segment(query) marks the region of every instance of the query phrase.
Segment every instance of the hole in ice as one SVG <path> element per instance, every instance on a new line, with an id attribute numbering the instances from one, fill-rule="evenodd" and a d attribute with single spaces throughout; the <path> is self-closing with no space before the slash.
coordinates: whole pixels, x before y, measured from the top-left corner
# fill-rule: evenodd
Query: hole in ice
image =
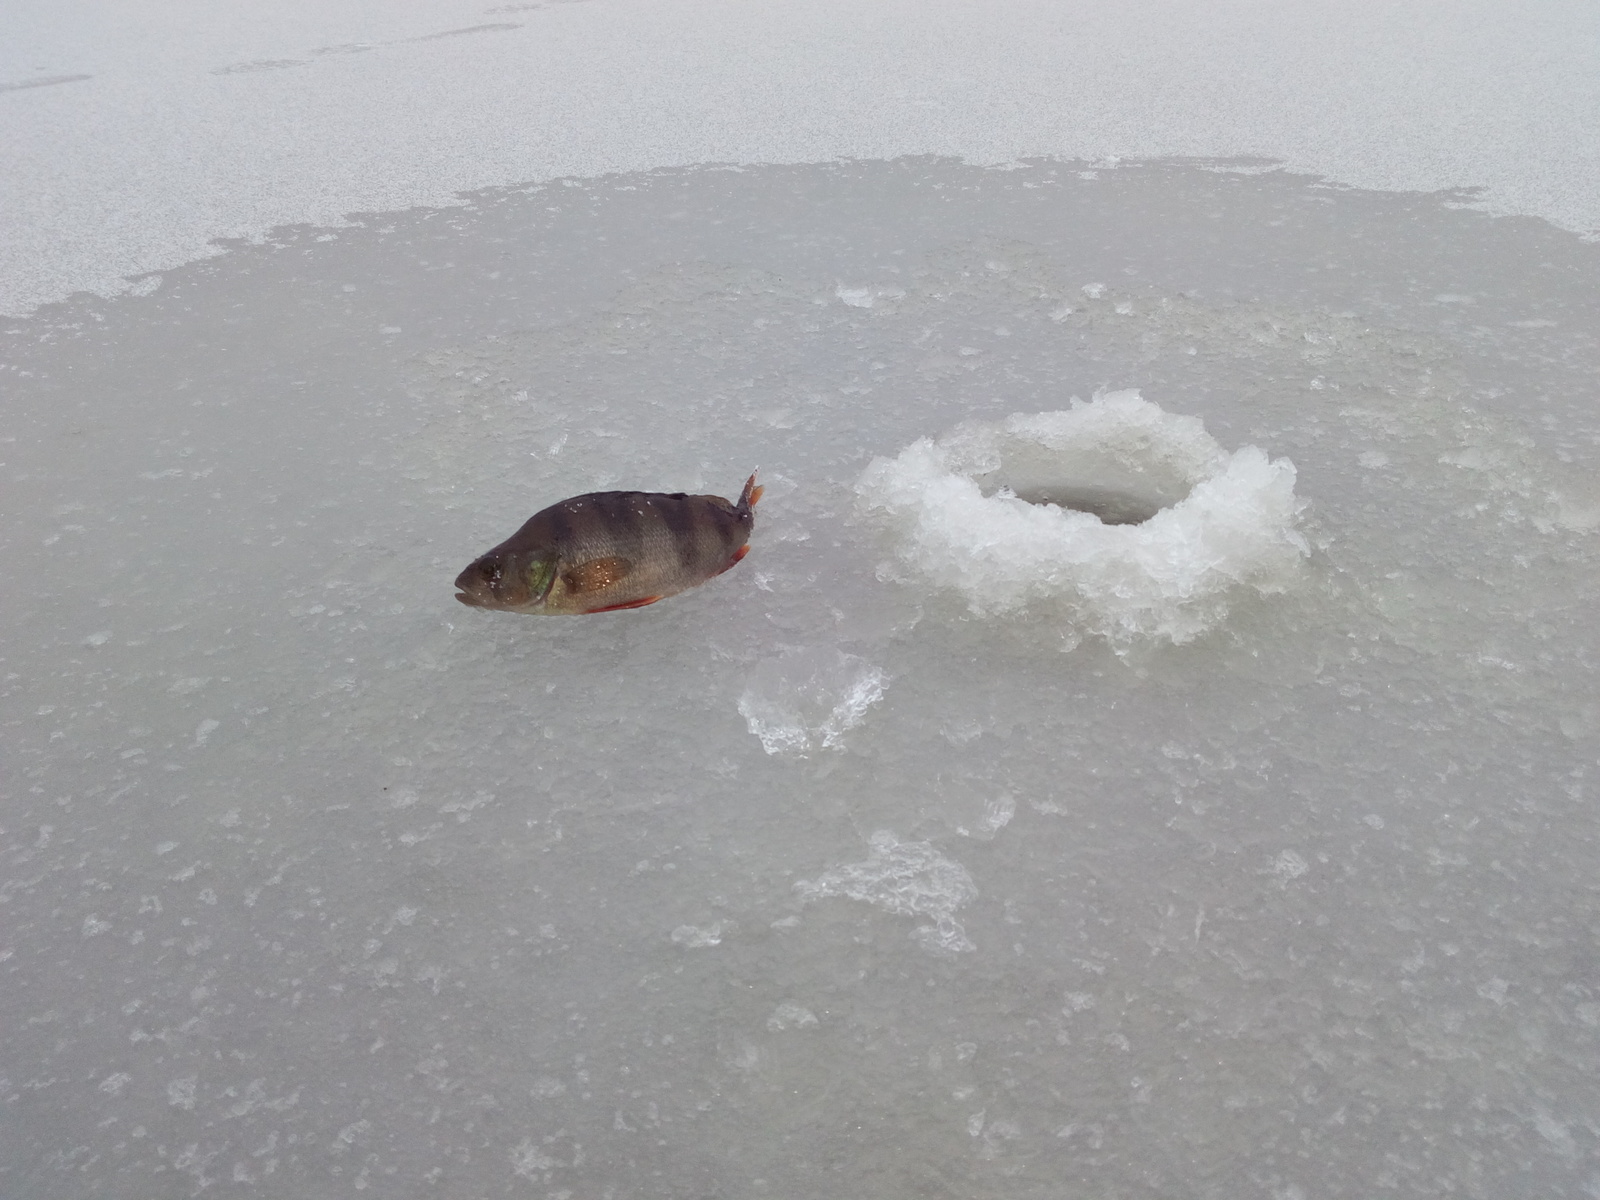
<path id="1" fill-rule="evenodd" d="M 964 424 L 936 439 L 921 438 L 892 459 L 876 458 L 856 486 L 862 510 L 892 529 L 899 559 L 927 582 L 958 592 L 978 616 L 1042 610 L 1065 620 L 1069 648 L 1086 634 L 1104 637 L 1120 651 L 1141 638 L 1185 643 L 1221 622 L 1242 590 L 1273 593 L 1290 586 L 1309 548 L 1295 527 L 1303 505 L 1294 495 L 1295 465 L 1250 445 L 1230 454 L 1206 432 L 1200 419 L 1172 414 L 1130 390 L 1097 394 L 1090 404 L 1074 399 L 1069 409 Z"/>
<path id="2" fill-rule="evenodd" d="M 1090 485 L 1076 486 L 1064 482 L 1033 488 L 1003 487 L 1017 498 L 1031 504 L 1064 508 L 1090 515 L 1107 525 L 1127 525 L 1140 524 L 1152 518 L 1166 505 L 1149 497 Z M 994 491 L 986 491 L 984 495 L 994 495 Z"/>
<path id="3" fill-rule="evenodd" d="M 1062 508 L 1092 516 L 1105 525 L 1139 525 L 1188 497 L 1195 483 L 1210 473 L 1215 464 L 1214 444 L 1201 429 L 1172 428 L 1182 417 L 1159 421 L 1160 410 L 1131 391 L 1098 396 L 1093 404 L 1061 412 L 1014 417 L 999 426 L 968 426 L 941 440 L 955 450 L 951 467 L 968 470 L 985 498 L 1008 494 L 1029 504 Z M 1184 436 L 1197 433 L 1211 445 L 1196 444 Z"/>

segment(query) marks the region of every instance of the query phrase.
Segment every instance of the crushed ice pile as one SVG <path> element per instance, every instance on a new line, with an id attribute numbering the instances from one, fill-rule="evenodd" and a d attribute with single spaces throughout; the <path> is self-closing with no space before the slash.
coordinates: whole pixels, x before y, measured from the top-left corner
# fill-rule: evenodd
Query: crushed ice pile
<path id="1" fill-rule="evenodd" d="M 864 511 L 895 529 L 899 557 L 932 583 L 958 591 L 976 615 L 996 615 L 1032 609 L 1058 612 L 1076 634 L 1097 635 L 1120 647 L 1142 638 L 1187 642 L 1220 623 L 1241 591 L 1280 592 L 1292 584 L 1309 549 L 1295 525 L 1304 505 L 1294 494 L 1295 466 L 1250 445 L 1228 454 L 1197 418 L 1168 413 L 1133 390 L 1097 394 L 1089 404 L 1074 397 L 1070 409 L 963 424 L 938 439 L 921 438 L 892 459 L 875 458 L 856 487 Z"/>

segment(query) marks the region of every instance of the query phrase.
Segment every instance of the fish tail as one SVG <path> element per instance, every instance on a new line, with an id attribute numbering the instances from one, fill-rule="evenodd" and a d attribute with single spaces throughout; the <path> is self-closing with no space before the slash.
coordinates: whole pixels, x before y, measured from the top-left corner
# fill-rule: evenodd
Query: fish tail
<path id="1" fill-rule="evenodd" d="M 756 473 L 753 472 L 746 482 L 740 495 L 737 507 L 739 511 L 749 511 L 758 503 L 764 493 L 764 487 L 756 485 Z"/>

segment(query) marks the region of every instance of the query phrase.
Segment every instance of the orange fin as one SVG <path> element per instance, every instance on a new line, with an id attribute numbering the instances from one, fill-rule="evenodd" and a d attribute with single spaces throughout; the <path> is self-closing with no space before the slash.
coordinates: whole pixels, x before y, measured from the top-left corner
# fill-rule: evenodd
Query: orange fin
<path id="1" fill-rule="evenodd" d="M 656 595 L 585 611 L 585 615 L 597 614 L 645 607 L 662 599 L 661 595 Z"/>
<path id="2" fill-rule="evenodd" d="M 754 507 L 759 501 L 764 493 L 764 487 L 755 485 L 756 474 L 752 473 L 746 482 L 742 491 L 737 505 L 738 509 L 749 509 Z"/>
<path id="3" fill-rule="evenodd" d="M 737 550 L 726 564 L 716 573 L 720 574 L 729 570 L 743 559 L 749 552 L 749 545 L 745 544 Z"/>
<path id="4" fill-rule="evenodd" d="M 632 564 L 628 559 L 620 557 L 605 557 L 587 561 L 576 565 L 563 572 L 561 577 L 568 593 L 579 595 L 605 589 L 624 579 L 632 571 Z"/>

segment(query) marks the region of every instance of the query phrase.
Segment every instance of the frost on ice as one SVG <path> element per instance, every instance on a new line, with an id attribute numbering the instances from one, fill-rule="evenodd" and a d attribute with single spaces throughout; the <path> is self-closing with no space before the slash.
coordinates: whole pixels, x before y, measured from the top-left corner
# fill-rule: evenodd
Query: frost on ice
<path id="1" fill-rule="evenodd" d="M 768 755 L 804 755 L 813 749 L 840 749 L 845 733 L 861 724 L 870 708 L 881 700 L 889 679 L 882 670 L 858 656 L 829 648 L 786 648 L 778 657 L 765 661 L 753 671 L 737 705 L 751 733 L 757 736 Z"/>
<path id="2" fill-rule="evenodd" d="M 1290 586 L 1309 547 L 1295 527 L 1303 505 L 1294 494 L 1295 466 L 1250 445 L 1228 455 L 1197 418 L 1174 415 L 1128 390 L 1097 395 L 1088 405 L 1074 398 L 1068 410 L 1014 415 L 998 423 L 966 422 L 938 439 L 921 438 L 892 459 L 875 458 L 856 487 L 863 509 L 896 530 L 898 556 L 929 581 L 960 593 L 975 614 L 996 615 L 1031 609 L 1058 612 L 1077 633 L 1097 635 L 1122 648 L 1138 638 L 1188 642 L 1221 622 L 1242 589 L 1272 594 Z"/>
<path id="3" fill-rule="evenodd" d="M 941 855 L 929 842 L 902 842 L 891 831 L 879 831 L 870 837 L 868 860 L 835 868 L 810 881 L 799 881 L 794 888 L 806 902 L 837 896 L 865 902 L 895 914 L 931 918 L 934 924 L 919 925 L 912 936 L 924 950 L 943 957 L 976 948 L 953 915 L 978 895 L 970 873 L 961 864 Z"/>

